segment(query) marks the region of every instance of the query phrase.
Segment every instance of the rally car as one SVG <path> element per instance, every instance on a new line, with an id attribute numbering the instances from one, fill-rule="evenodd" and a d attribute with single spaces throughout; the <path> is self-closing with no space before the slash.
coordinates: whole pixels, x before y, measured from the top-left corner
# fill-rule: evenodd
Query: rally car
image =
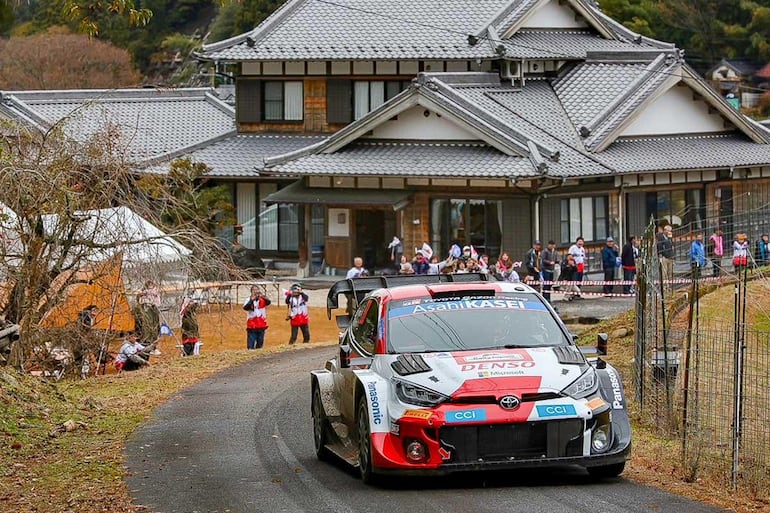
<path id="1" fill-rule="evenodd" d="M 385 474 L 443 474 L 456 471 L 579 464 L 595 477 L 614 477 L 620 474 L 630 453 L 631 431 L 622 384 L 618 372 L 599 357 L 606 352 L 606 336 L 600 336 L 596 349 L 580 350 L 554 310 L 537 292 L 524 284 L 487 281 L 484 275 L 453 275 L 362 278 L 338 282 L 330 291 L 326 302 L 330 317 L 342 293 L 356 309 L 337 317 L 341 329 L 339 354 L 311 374 L 312 412 L 315 452 L 322 461 L 332 453 L 359 467 L 363 481 L 370 484 Z"/>

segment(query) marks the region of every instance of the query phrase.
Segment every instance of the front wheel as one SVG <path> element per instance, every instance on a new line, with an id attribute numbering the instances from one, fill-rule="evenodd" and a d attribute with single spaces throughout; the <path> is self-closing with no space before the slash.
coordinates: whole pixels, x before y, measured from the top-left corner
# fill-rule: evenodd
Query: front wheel
<path id="1" fill-rule="evenodd" d="M 369 413 L 366 400 L 363 396 L 359 399 L 357 411 L 357 418 L 358 454 L 358 459 L 360 472 L 362 480 L 365 484 L 373 484 L 377 481 L 376 476 L 372 470 L 371 432 L 369 422 Z"/>
<path id="2" fill-rule="evenodd" d="M 322 461 L 328 460 L 329 456 L 329 451 L 326 446 L 329 440 L 329 421 L 325 414 L 323 406 L 319 387 L 316 384 L 313 389 L 311 408 L 312 414 L 314 447 L 317 458 Z"/>
<path id="3" fill-rule="evenodd" d="M 618 463 L 604 466 L 588 467 L 587 470 L 590 475 L 594 478 L 600 479 L 607 478 L 614 478 L 619 476 L 624 470 L 625 462 Z"/>

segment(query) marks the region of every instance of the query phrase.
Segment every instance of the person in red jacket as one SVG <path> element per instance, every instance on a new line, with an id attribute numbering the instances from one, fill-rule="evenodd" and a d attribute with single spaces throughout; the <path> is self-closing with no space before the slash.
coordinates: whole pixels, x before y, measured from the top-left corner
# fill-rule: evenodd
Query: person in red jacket
<path id="1" fill-rule="evenodd" d="M 288 344 L 295 344 L 300 329 L 303 335 L 303 343 L 310 343 L 309 319 L 308 302 L 309 298 L 307 294 L 303 292 L 300 284 L 294 283 L 286 294 L 286 302 L 288 310 L 286 319 L 290 321 L 291 329 L 291 336 Z"/>
<path id="2" fill-rule="evenodd" d="M 247 311 L 247 349 L 251 350 L 263 348 L 265 332 L 268 327 L 266 312 L 266 307 L 271 304 L 270 299 L 264 296 L 258 286 L 252 286 L 250 296 L 242 308 Z"/>

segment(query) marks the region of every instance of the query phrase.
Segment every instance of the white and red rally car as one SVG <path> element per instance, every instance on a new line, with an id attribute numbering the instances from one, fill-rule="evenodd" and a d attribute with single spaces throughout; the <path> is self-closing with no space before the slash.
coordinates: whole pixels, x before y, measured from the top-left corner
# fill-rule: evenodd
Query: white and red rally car
<path id="1" fill-rule="evenodd" d="M 596 477 L 615 477 L 622 472 L 631 447 L 631 430 L 621 381 L 616 370 L 598 357 L 606 347 L 606 335 L 587 359 L 555 312 L 537 292 L 523 284 L 486 281 L 484 275 L 459 275 L 376 277 L 340 281 L 330 290 L 327 303 L 329 313 L 338 306 L 338 295 L 345 294 L 357 307 L 353 316 L 337 316 L 341 328 L 339 354 L 311 374 L 315 453 L 323 460 L 332 452 L 359 467 L 362 478 L 367 483 L 386 473 L 409 474 L 440 474 L 454 471 L 577 464 Z"/>

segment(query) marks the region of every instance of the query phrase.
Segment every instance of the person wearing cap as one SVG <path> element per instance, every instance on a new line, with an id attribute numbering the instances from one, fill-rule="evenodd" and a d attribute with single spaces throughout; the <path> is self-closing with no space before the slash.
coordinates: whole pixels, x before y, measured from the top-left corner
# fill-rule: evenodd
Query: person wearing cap
<path id="1" fill-rule="evenodd" d="M 615 277 L 619 254 L 618 249 L 613 237 L 607 237 L 605 246 L 602 250 L 602 268 L 604 272 L 604 279 L 605 283 L 603 287 L 603 291 L 605 295 L 612 294 L 614 287 L 610 282 L 615 281 Z"/>
<path id="2" fill-rule="evenodd" d="M 247 349 L 251 350 L 263 348 L 265 332 L 268 327 L 266 312 L 266 307 L 271 304 L 271 300 L 263 295 L 261 289 L 257 286 L 252 286 L 250 296 L 245 303 L 243 308 L 247 313 Z"/>
<path id="3" fill-rule="evenodd" d="M 540 259 L 540 255 L 542 248 L 542 244 L 540 240 L 535 240 L 531 249 L 527 252 L 525 264 L 527 272 L 527 280 L 541 280 L 540 269 L 541 264 Z"/>
<path id="4" fill-rule="evenodd" d="M 303 335 L 303 343 L 310 343 L 309 319 L 308 302 L 309 298 L 307 294 L 303 292 L 301 285 L 298 283 L 294 283 L 286 295 L 286 302 L 288 310 L 286 320 L 290 321 L 291 333 L 289 344 L 292 345 L 296 343 L 299 329 Z"/>

